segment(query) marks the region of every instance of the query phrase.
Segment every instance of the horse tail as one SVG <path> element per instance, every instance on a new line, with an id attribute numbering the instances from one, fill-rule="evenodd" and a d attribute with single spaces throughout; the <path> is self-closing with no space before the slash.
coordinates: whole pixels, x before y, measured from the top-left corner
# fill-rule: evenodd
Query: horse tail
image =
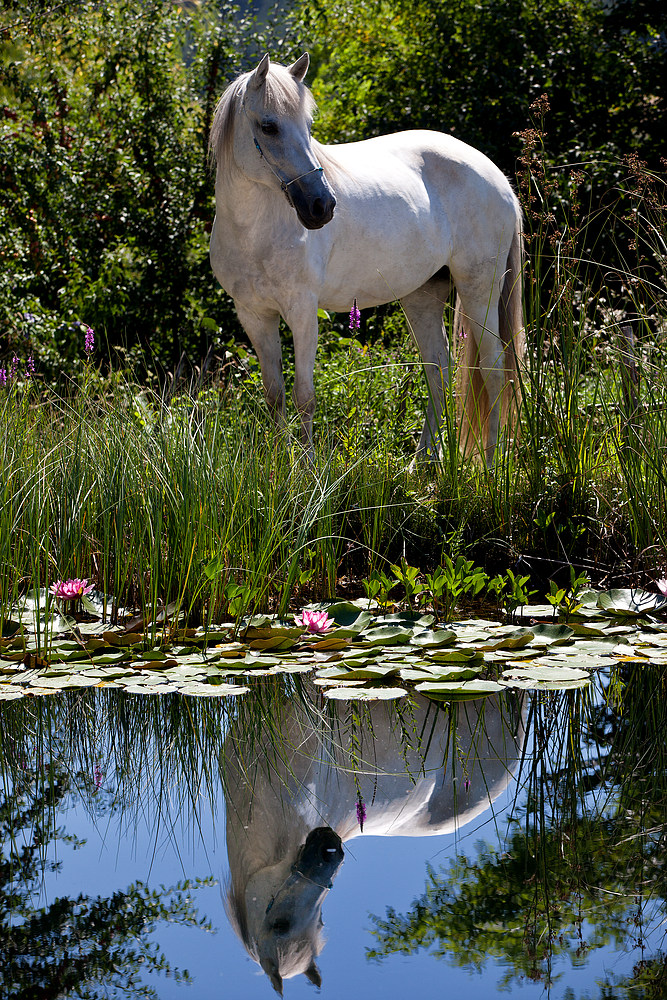
<path id="1" fill-rule="evenodd" d="M 505 266 L 505 270 L 499 304 L 498 326 L 504 357 L 504 386 L 501 404 L 501 426 L 515 424 L 513 437 L 517 438 L 516 418 L 521 397 L 520 371 L 525 359 L 526 347 L 522 298 L 523 242 L 520 210 L 518 204 L 513 236 Z M 489 414 L 491 405 L 478 361 L 478 344 L 466 321 L 458 295 L 455 310 L 454 333 L 458 346 L 457 395 L 462 447 L 465 455 L 478 455 L 485 449 Z M 483 438 L 480 442 L 480 428 Z"/>

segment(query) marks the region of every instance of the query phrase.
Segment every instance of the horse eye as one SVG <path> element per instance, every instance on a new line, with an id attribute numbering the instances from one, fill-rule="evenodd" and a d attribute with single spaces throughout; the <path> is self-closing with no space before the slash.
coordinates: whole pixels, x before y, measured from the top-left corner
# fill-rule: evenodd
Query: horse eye
<path id="1" fill-rule="evenodd" d="M 278 126 L 275 122 L 271 121 L 263 121 L 261 124 L 261 130 L 264 135 L 273 136 L 277 135 L 279 131 Z"/>
<path id="2" fill-rule="evenodd" d="M 288 919 L 282 918 L 275 921 L 272 927 L 273 931 L 279 934 L 284 934 L 288 932 L 290 928 L 290 924 Z"/>

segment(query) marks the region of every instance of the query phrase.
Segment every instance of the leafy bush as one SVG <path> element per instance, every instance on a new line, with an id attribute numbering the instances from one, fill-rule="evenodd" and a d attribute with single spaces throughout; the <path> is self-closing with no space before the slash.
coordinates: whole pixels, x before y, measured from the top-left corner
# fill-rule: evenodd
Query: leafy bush
<path id="1" fill-rule="evenodd" d="M 0 206 L 0 331 L 11 351 L 39 356 L 41 369 L 72 361 L 80 351 L 77 320 L 95 327 L 99 342 L 147 349 L 168 365 L 185 349 L 198 354 L 231 318 L 230 306 L 214 280 L 208 261 L 208 235 L 213 216 L 213 182 L 207 158 L 207 132 L 214 105 L 226 80 L 238 71 L 238 51 L 248 25 L 228 3 L 180 6 L 163 2 L 137 5 L 124 0 L 109 3 L 67 3 L 31 20 L 21 11 L 0 38 L 0 178 L 5 195 Z"/>

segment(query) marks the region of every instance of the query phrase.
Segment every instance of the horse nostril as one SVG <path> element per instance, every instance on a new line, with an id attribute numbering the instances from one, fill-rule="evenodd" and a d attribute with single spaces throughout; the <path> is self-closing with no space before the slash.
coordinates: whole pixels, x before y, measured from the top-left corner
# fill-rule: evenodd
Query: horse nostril
<path id="1" fill-rule="evenodd" d="M 313 202 L 312 207 L 312 214 L 314 218 L 322 218 L 325 213 L 325 206 L 322 200 L 318 198 Z"/>

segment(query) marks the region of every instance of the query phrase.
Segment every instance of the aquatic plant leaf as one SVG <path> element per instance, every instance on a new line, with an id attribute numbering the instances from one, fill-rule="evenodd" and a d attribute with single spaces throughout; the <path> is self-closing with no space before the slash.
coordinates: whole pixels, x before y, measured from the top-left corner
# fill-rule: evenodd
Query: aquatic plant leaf
<path id="1" fill-rule="evenodd" d="M 474 698 L 495 693 L 502 690 L 502 686 L 495 681 L 482 679 L 464 679 L 459 681 L 434 681 L 418 684 L 415 690 L 437 700 L 448 700 L 454 698 Z"/>
<path id="2" fill-rule="evenodd" d="M 412 630 L 398 625 L 387 625 L 372 629 L 363 633 L 360 639 L 364 646 L 369 646 L 407 644 L 411 639 L 413 634 Z"/>
<path id="3" fill-rule="evenodd" d="M 351 687 L 338 687 L 324 690 L 325 697 L 337 700 L 357 700 L 362 701 L 385 700 L 392 700 L 407 696 L 407 691 L 399 687 Z"/>
<path id="4" fill-rule="evenodd" d="M 367 602 L 363 601 L 359 603 L 343 601 L 313 603 L 306 605 L 304 610 L 313 611 L 326 611 L 329 617 L 333 619 L 338 626 L 362 628 L 372 620 L 372 616 L 366 609 Z"/>
<path id="5" fill-rule="evenodd" d="M 179 693 L 189 696 L 218 698 L 223 697 L 238 696 L 246 693 L 251 689 L 238 685 L 225 684 L 219 685 L 214 685 L 202 683 L 192 682 L 183 685 L 179 687 Z"/>
<path id="6" fill-rule="evenodd" d="M 253 654 L 252 652 L 248 652 L 242 661 L 238 662 L 248 668 L 274 666 L 280 663 L 280 659 L 275 656 L 264 654 Z"/>
<path id="7" fill-rule="evenodd" d="M 524 669 L 505 671 L 499 679 L 499 683 L 504 686 L 538 690 L 542 689 L 555 690 L 574 687 L 582 687 L 590 684 L 590 674 L 587 670 L 570 667 L 546 666 L 532 666 Z"/>
<path id="8" fill-rule="evenodd" d="M 555 610 L 553 606 L 549 604 L 537 604 L 533 605 L 523 605 L 518 607 L 514 613 L 515 617 L 520 621 L 526 621 L 526 619 L 547 619 L 553 622 L 555 615 Z"/>
<path id="9" fill-rule="evenodd" d="M 102 652 L 98 654 L 92 653 L 92 661 L 94 665 L 107 664 L 117 664 L 123 662 L 127 662 L 131 660 L 131 653 L 124 651 L 115 653 L 111 652 Z"/>
<path id="10" fill-rule="evenodd" d="M 460 666 L 440 664 L 434 664 L 429 671 L 431 678 L 429 682 L 472 679 L 478 676 L 484 667 L 484 663 L 480 663 L 478 667 L 470 666 Z"/>
<path id="11" fill-rule="evenodd" d="M 5 700 L 14 700 L 23 697 L 23 692 L 21 689 L 4 684 L 0 684 L 0 701 Z"/>
<path id="12" fill-rule="evenodd" d="M 437 649 L 435 650 L 426 650 L 429 659 L 437 663 L 449 663 L 483 661 L 483 655 L 478 649 L 464 648 L 457 647 L 450 650 Z"/>
<path id="13" fill-rule="evenodd" d="M 246 648 L 242 643 L 236 642 L 231 642 L 214 646 L 214 652 L 217 657 L 228 659 L 236 659 L 245 656 Z"/>
<path id="14" fill-rule="evenodd" d="M 347 638 L 332 635 L 311 643 L 311 648 L 315 651 L 323 652 L 326 651 L 339 651 L 348 648 L 349 642 Z M 355 636 L 357 633 L 353 633 Z"/>
<path id="15" fill-rule="evenodd" d="M 534 637 L 534 633 L 532 629 L 520 628 L 522 629 L 513 629 L 503 634 L 492 637 L 486 642 L 479 645 L 478 649 L 482 651 L 494 651 L 503 649 L 510 650 L 519 649 L 530 644 Z"/>
<path id="16" fill-rule="evenodd" d="M 663 613 L 667 611 L 667 598 L 661 594 L 657 594 L 638 589 L 612 589 L 598 595 L 597 606 L 606 612 L 617 615 L 634 615 L 638 616 L 651 613 Z"/>
<path id="17" fill-rule="evenodd" d="M 529 630 L 533 632 L 534 638 L 531 640 L 530 645 L 561 645 L 569 642 L 574 633 L 574 629 L 568 625 L 560 624 L 536 624 Z"/>
<path id="18" fill-rule="evenodd" d="M 135 646 L 139 646 L 145 643 L 146 639 L 145 635 L 138 633 L 118 633 L 110 631 L 101 632 L 101 638 L 109 645 L 115 647 L 129 648 Z"/>
<path id="19" fill-rule="evenodd" d="M 426 648 L 436 648 L 447 645 L 451 645 L 457 639 L 457 633 L 450 629 L 439 629 L 434 631 L 427 631 L 419 632 L 412 637 L 411 642 L 414 645 Z"/>
<path id="20" fill-rule="evenodd" d="M 259 638 L 250 640 L 248 644 L 250 649 L 257 650 L 263 650 L 286 651 L 292 649 L 295 645 L 295 640 L 287 636 L 278 635 L 265 638 Z"/>
<path id="21" fill-rule="evenodd" d="M 382 666 L 377 665 L 346 668 L 335 667 L 323 668 L 317 672 L 317 677 L 351 680 L 378 679 L 398 673 L 399 667 L 397 663 L 392 665 Z"/>
<path id="22" fill-rule="evenodd" d="M 9 639 L 15 637 L 18 633 L 22 631 L 23 627 L 20 622 L 9 619 L 3 619 L 0 634 L 0 642 L 5 639 Z"/>

